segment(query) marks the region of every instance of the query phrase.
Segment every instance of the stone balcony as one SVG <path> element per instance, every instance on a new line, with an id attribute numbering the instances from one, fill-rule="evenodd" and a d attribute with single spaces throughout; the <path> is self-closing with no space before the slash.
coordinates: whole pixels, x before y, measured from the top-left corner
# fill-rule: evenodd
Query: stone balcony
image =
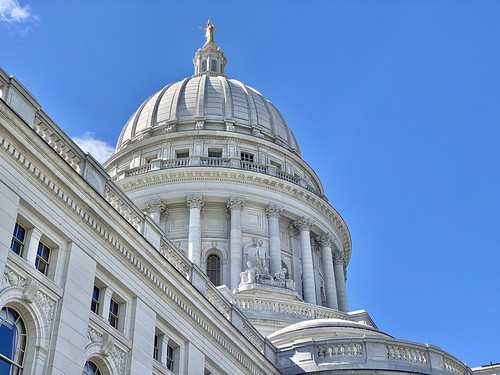
<path id="1" fill-rule="evenodd" d="M 217 167 L 239 169 L 265 174 L 284 180 L 299 186 L 323 198 L 324 198 L 318 190 L 303 179 L 297 176 L 285 172 L 278 169 L 272 165 L 267 165 L 245 161 L 235 158 L 209 157 L 191 156 L 193 157 L 169 159 L 156 159 L 146 164 L 126 170 L 120 171 L 113 177 L 113 181 L 118 181 L 130 177 L 139 175 L 153 171 L 172 168 L 195 167 Z"/>

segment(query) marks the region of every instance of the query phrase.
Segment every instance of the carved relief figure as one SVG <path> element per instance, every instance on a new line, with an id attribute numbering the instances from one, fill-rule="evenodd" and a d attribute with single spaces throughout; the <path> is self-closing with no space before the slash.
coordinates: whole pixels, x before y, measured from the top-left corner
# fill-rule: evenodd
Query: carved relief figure
<path id="1" fill-rule="evenodd" d="M 256 267 L 253 267 L 253 265 L 251 261 L 247 261 L 247 269 L 244 271 L 240 273 L 240 284 L 250 284 L 255 283 L 257 272 L 257 271 Z"/>

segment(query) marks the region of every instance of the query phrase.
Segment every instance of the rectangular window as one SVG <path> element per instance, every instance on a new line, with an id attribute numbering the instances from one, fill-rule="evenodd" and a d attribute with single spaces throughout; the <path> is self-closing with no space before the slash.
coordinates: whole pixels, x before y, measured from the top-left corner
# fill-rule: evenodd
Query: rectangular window
<path id="1" fill-rule="evenodd" d="M 167 346 L 166 365 L 167 369 L 173 372 L 174 370 L 174 349 L 169 343 Z"/>
<path id="2" fill-rule="evenodd" d="M 11 250 L 15 252 L 17 254 L 21 256 L 22 256 L 22 251 L 23 251 L 26 232 L 26 229 L 16 222 L 15 226 L 11 243 Z"/>
<path id="3" fill-rule="evenodd" d="M 99 313 L 100 293 L 100 288 L 95 285 L 94 285 L 92 297 L 91 306 L 91 311 L 92 311 L 97 314 Z"/>
<path id="4" fill-rule="evenodd" d="M 118 329 L 118 322 L 119 304 L 115 300 L 111 299 L 110 303 L 108 320 L 111 326 L 115 327 L 114 328 Z"/>
<path id="5" fill-rule="evenodd" d="M 254 161 L 254 155 L 249 153 L 243 152 L 241 152 L 241 161 L 249 162 L 253 163 Z"/>
<path id="6" fill-rule="evenodd" d="M 159 361 L 159 351 L 160 339 L 158 334 L 155 334 L 154 339 L 153 357 L 155 360 Z"/>
<path id="7" fill-rule="evenodd" d="M 176 154 L 176 158 L 188 158 L 189 156 L 189 151 L 177 151 Z"/>
<path id="8" fill-rule="evenodd" d="M 215 158 L 221 158 L 222 156 L 222 150 L 212 149 L 214 150 L 210 149 L 208 151 L 208 157 Z"/>
<path id="9" fill-rule="evenodd" d="M 47 275 L 49 263 L 50 249 L 50 248 L 41 242 L 39 242 L 38 246 L 37 255 L 35 261 L 35 268 L 45 275 Z"/>

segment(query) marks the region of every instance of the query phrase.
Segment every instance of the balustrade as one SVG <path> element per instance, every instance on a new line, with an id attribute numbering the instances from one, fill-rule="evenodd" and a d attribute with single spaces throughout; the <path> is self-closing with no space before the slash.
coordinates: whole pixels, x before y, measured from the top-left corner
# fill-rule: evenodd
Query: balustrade
<path id="1" fill-rule="evenodd" d="M 344 343 L 324 345 L 317 346 L 317 353 L 318 359 L 333 358 L 356 357 L 363 357 L 363 346 L 358 343 L 351 343 Z"/>
<path id="2" fill-rule="evenodd" d="M 397 360 L 406 361 L 423 364 L 427 364 L 427 359 L 425 351 L 410 347 L 394 345 L 386 345 L 387 353 L 387 357 L 390 359 Z"/>

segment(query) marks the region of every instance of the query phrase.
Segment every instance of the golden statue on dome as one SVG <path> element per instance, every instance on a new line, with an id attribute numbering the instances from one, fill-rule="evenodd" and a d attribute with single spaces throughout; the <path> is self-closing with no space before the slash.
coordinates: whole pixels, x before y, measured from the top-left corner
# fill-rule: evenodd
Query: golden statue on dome
<path id="1" fill-rule="evenodd" d="M 205 28 L 200 26 L 200 30 L 201 29 L 205 31 L 205 35 L 206 43 L 210 42 L 214 42 L 214 38 L 213 34 L 214 30 L 214 26 L 211 22 L 209 18 L 208 20 Z"/>

